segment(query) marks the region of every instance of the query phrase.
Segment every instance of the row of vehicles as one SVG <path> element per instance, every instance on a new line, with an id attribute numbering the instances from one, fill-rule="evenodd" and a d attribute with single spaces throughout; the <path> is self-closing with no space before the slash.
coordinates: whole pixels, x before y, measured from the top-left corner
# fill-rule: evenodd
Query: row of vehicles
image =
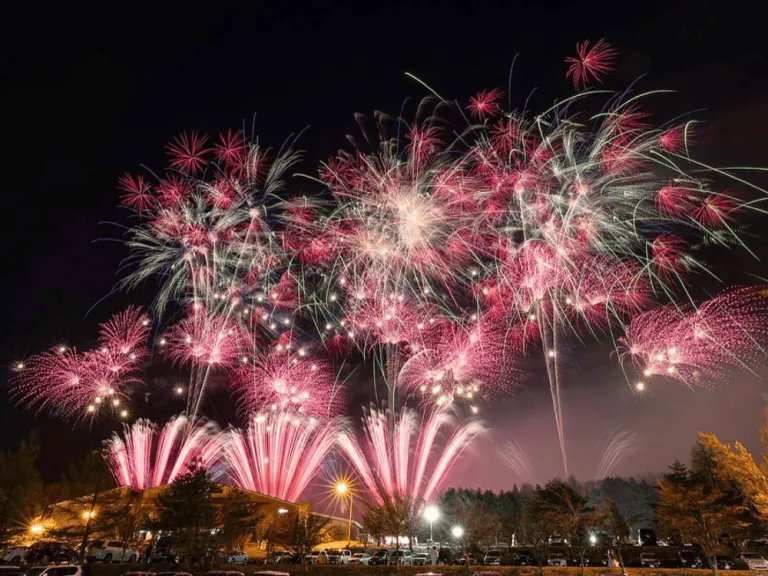
<path id="1" fill-rule="evenodd" d="M 2 551 L 0 555 L 0 563 L 13 565 L 28 564 L 61 564 L 74 563 L 79 560 L 79 552 L 66 543 L 56 542 L 38 542 L 30 546 L 24 546 L 12 547 Z M 133 563 L 146 560 L 145 551 L 133 547 L 124 541 L 99 539 L 91 542 L 86 548 L 85 557 L 89 563 L 97 562 L 106 563 Z M 149 560 L 153 563 L 176 564 L 185 559 L 176 552 L 172 538 L 168 537 L 161 537 L 152 548 Z M 221 561 L 232 564 L 247 564 L 249 560 L 248 555 L 239 551 L 230 551 L 217 554 Z"/>

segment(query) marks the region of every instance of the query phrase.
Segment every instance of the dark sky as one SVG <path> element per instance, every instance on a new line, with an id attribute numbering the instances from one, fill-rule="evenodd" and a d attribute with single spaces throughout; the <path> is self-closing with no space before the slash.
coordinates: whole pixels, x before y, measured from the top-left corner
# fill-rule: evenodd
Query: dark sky
<path id="1" fill-rule="evenodd" d="M 310 157 L 306 169 L 345 145 L 344 134 L 353 128 L 353 113 L 380 110 L 397 113 L 405 99 L 425 96 L 424 89 L 404 75 L 411 71 L 445 96 L 463 101 L 481 88 L 506 87 L 511 60 L 519 53 L 512 84 L 512 102 L 520 106 L 534 87 L 534 108 L 571 93 L 562 58 L 573 53 L 575 42 L 606 37 L 622 52 L 618 71 L 607 84 L 618 89 L 639 78 L 638 89 L 671 88 L 679 93 L 660 97 L 654 113 L 664 119 L 694 110 L 706 123 L 698 153 L 709 163 L 765 165 L 768 81 L 765 30 L 745 2 L 710 0 L 694 2 L 482 2 L 432 1 L 339 3 L 249 2 L 237 7 L 214 1 L 197 10 L 189 2 L 175 10 L 127 3 L 93 11 L 66 4 L 47 8 L 33 3 L 3 16 L 0 65 L 3 154 L 2 303 L 0 322 L 0 361 L 8 367 L 14 360 L 61 341 L 85 344 L 95 335 L 95 325 L 129 302 L 146 302 L 148 294 L 110 295 L 124 251 L 117 241 L 121 230 L 104 222 L 126 222 L 117 205 L 116 179 L 126 171 L 163 166 L 163 145 L 184 128 L 215 132 L 250 121 L 254 114 L 261 140 L 277 147 L 288 136 L 310 126 L 300 142 Z M 594 471 L 597 438 L 606 430 L 621 423 L 639 433 L 641 453 L 619 471 L 630 474 L 663 469 L 674 457 L 685 457 L 700 427 L 755 444 L 765 384 L 734 380 L 715 392 L 691 392 L 669 383 L 640 401 L 626 391 L 607 349 L 589 349 L 568 374 L 565 393 L 565 418 L 575 473 L 587 479 Z M 513 398 L 488 412 L 497 438 L 518 437 L 542 479 L 558 472 L 556 444 L 546 383 L 533 380 Z M 42 430 L 47 475 L 58 475 L 67 459 L 100 442 L 107 430 L 71 430 L 69 426 L 18 414 L 0 390 L 0 448 L 13 447 L 31 425 Z M 478 455 L 461 462 L 455 482 L 501 488 L 511 479 L 489 450 L 477 450 Z M 766 276 L 762 265 L 744 256 L 711 255 L 729 282 L 746 281 L 745 270 Z M 760 223 L 751 244 L 763 253 Z"/>

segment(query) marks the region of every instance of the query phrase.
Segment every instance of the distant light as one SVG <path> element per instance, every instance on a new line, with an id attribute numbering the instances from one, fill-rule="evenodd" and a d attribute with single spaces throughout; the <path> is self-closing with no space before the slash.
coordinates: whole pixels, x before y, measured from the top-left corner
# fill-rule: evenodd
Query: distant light
<path id="1" fill-rule="evenodd" d="M 44 531 L 44 527 L 39 524 L 35 524 L 30 527 L 30 532 L 34 534 L 40 534 Z"/>
<path id="2" fill-rule="evenodd" d="M 90 405 L 87 407 L 87 411 L 90 413 L 93 413 L 95 411 L 95 407 L 94 405 Z"/>
<path id="3" fill-rule="evenodd" d="M 122 418 L 126 418 L 128 415 L 128 411 L 124 409 L 120 413 L 120 417 Z"/>
<path id="4" fill-rule="evenodd" d="M 348 489 L 347 483 L 343 482 L 338 482 L 335 486 L 335 490 L 337 494 L 343 495 L 347 493 Z"/>
<path id="5" fill-rule="evenodd" d="M 635 387 L 637 391 L 641 392 L 645 390 L 645 383 L 643 382 L 638 382 Z"/>
<path id="6" fill-rule="evenodd" d="M 279 515 L 283 515 L 289 512 L 288 511 L 288 510 L 284 508 L 279 508 L 277 511 L 277 512 Z"/>
<path id="7" fill-rule="evenodd" d="M 451 532 L 454 538 L 459 539 L 464 535 L 464 529 L 460 526 L 457 525 L 452 527 Z"/>
<path id="8" fill-rule="evenodd" d="M 184 390 L 183 387 L 179 386 L 175 389 L 176 394 L 179 395 L 183 394 Z"/>
<path id="9" fill-rule="evenodd" d="M 423 515 L 426 520 L 431 523 L 435 521 L 439 518 L 440 514 L 439 509 L 433 505 L 429 505 L 424 509 Z"/>
<path id="10" fill-rule="evenodd" d="M 589 537 L 589 541 L 592 546 L 596 545 L 598 540 L 596 535 L 594 534 L 590 534 Z"/>
<path id="11" fill-rule="evenodd" d="M 549 350 L 548 352 L 548 356 L 552 358 L 553 357 L 555 356 L 555 351 L 553 350 Z"/>

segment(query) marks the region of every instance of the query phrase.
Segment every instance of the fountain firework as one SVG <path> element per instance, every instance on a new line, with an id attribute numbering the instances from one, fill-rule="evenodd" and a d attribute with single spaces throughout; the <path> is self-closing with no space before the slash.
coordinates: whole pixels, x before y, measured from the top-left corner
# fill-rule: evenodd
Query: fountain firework
<path id="1" fill-rule="evenodd" d="M 245 431 L 234 429 L 228 431 L 224 455 L 228 468 L 229 480 L 236 486 L 292 502 L 297 501 L 322 464 L 325 458 L 334 445 L 343 427 L 338 419 L 325 421 L 288 414 L 269 415 L 255 414 Z"/>
<path id="2" fill-rule="evenodd" d="M 185 416 L 179 416 L 169 421 L 158 433 L 157 426 L 148 420 L 140 419 L 131 426 L 124 426 L 123 438 L 117 434 L 105 442 L 107 449 L 107 459 L 117 484 L 143 490 L 171 483 L 179 476 L 195 465 L 208 470 L 221 458 L 223 439 L 215 423 L 193 424 Z"/>
<path id="3" fill-rule="evenodd" d="M 430 410 L 423 418 L 408 409 L 403 409 L 395 419 L 379 411 L 371 410 L 363 419 L 365 441 L 362 446 L 351 433 L 343 433 L 339 438 L 339 447 L 375 503 L 381 504 L 398 496 L 406 496 L 421 504 L 430 502 L 457 458 L 476 436 L 485 430 L 483 425 L 475 420 L 456 424 L 448 414 L 440 410 Z M 446 426 L 453 430 L 444 445 L 439 446 L 438 435 Z"/>

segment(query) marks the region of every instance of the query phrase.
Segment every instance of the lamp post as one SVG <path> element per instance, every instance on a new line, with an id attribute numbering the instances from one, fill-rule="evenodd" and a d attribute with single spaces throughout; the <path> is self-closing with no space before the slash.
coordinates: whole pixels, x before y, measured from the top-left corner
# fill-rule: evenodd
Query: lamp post
<path id="1" fill-rule="evenodd" d="M 438 519 L 440 515 L 439 510 L 436 506 L 432 505 L 428 505 L 425 509 L 423 513 L 424 518 L 429 522 L 430 530 L 430 537 L 429 541 L 433 543 L 433 525 L 434 521 Z"/>
<path id="2" fill-rule="evenodd" d="M 469 565 L 469 559 L 467 553 L 463 544 L 461 541 L 464 535 L 464 530 L 462 526 L 458 525 L 454 525 L 451 530 L 452 536 L 460 543 L 462 552 L 464 555 L 465 561 L 467 568 Z"/>
<path id="3" fill-rule="evenodd" d="M 353 507 L 353 495 L 348 484 L 343 481 L 339 481 L 335 486 L 335 490 L 338 496 L 342 498 L 348 498 L 349 500 L 348 534 L 348 542 L 352 543 L 351 542 L 352 513 Z"/>

